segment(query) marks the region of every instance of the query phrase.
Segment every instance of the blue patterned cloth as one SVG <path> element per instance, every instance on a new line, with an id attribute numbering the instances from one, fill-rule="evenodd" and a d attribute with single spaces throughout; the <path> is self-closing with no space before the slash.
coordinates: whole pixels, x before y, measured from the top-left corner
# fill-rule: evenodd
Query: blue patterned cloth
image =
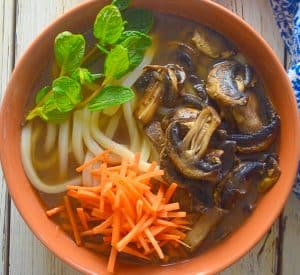
<path id="1" fill-rule="evenodd" d="M 285 43 L 287 50 L 291 56 L 291 62 L 288 74 L 293 86 L 297 100 L 297 105 L 300 110 L 300 0 L 270 0 L 276 18 L 277 24 L 280 30 L 281 35 Z M 300 166 L 299 166 L 297 178 L 296 182 L 294 186 L 294 191 L 297 197 L 300 199 Z"/>

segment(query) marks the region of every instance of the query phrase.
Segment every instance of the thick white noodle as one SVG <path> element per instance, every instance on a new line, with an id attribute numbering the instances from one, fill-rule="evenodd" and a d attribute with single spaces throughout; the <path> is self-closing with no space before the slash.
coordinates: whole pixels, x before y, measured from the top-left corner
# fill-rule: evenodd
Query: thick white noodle
<path id="1" fill-rule="evenodd" d="M 92 139 L 91 132 L 91 126 L 92 128 L 91 121 L 91 117 L 92 113 L 86 108 L 81 112 L 83 112 L 82 121 L 83 137 L 85 144 L 89 151 L 95 155 L 95 156 L 101 153 L 103 150 L 93 138 Z M 98 125 L 95 126 L 98 127 Z"/>
<path id="2" fill-rule="evenodd" d="M 122 115 L 122 112 L 120 111 L 118 111 L 110 120 L 107 126 L 105 131 L 105 135 L 110 138 L 113 139 L 114 136 L 119 125 L 119 122 Z"/>
<path id="3" fill-rule="evenodd" d="M 84 160 L 83 138 L 82 136 L 83 132 L 82 123 L 82 110 L 78 110 L 73 113 L 73 120 L 72 139 L 72 152 L 73 152 L 76 159 L 79 164 L 82 164 Z"/>
<path id="4" fill-rule="evenodd" d="M 135 160 L 134 159 L 134 153 L 125 147 L 125 146 L 115 142 L 106 136 L 102 133 L 98 126 L 99 114 L 100 113 L 93 113 L 92 115 L 91 128 L 91 133 L 94 139 L 105 149 L 109 149 L 109 148 L 116 154 L 120 156 L 128 159 L 131 161 Z M 140 163 L 139 167 L 141 171 L 147 171 L 150 165 L 150 164 L 144 161 L 140 161 Z"/>
<path id="5" fill-rule="evenodd" d="M 131 72 L 126 75 L 121 79 L 120 78 L 120 82 L 123 86 L 130 87 L 131 87 L 141 75 L 143 72 L 144 67 L 150 65 L 152 62 L 154 55 L 156 51 L 156 43 L 153 42 L 153 44 L 145 53 L 144 59 L 143 60 L 139 65 L 138 67 L 137 67 Z"/>
<path id="6" fill-rule="evenodd" d="M 136 122 L 133 116 L 133 106 L 134 102 L 133 100 L 129 102 L 124 103 L 122 107 L 123 107 L 124 117 L 127 124 L 130 140 L 130 148 L 133 152 L 137 152 L 140 151 L 141 141 L 140 143 L 139 132 L 136 123 Z M 144 67 L 151 64 L 156 50 L 155 43 L 153 43 L 152 47 L 151 47 L 146 51 L 145 56 L 143 60 L 139 66 L 120 80 L 123 86 L 130 87 L 133 85 L 143 72 Z"/>
<path id="7" fill-rule="evenodd" d="M 128 131 L 130 139 L 130 147 L 131 151 L 135 152 L 139 152 L 141 150 L 140 146 L 141 147 L 140 135 L 138 130 L 136 122 L 133 116 L 133 110 L 132 106 L 133 104 L 133 100 L 123 104 L 122 109 L 123 107 L 124 117 L 127 124 Z"/>
<path id="8" fill-rule="evenodd" d="M 68 168 L 69 154 L 69 141 L 70 143 L 69 137 L 70 127 L 70 123 L 69 119 L 59 125 L 61 126 L 59 127 L 58 144 L 59 164 L 59 173 L 61 178 L 62 178 L 66 177 Z"/>
<path id="9" fill-rule="evenodd" d="M 93 185 L 93 181 L 91 173 L 91 170 L 94 168 L 91 166 L 87 166 L 82 172 L 82 182 L 83 186 L 91 186 Z M 95 156 L 89 151 L 88 150 L 85 156 L 84 162 L 86 162 L 92 159 Z"/>
<path id="10" fill-rule="evenodd" d="M 70 180 L 65 182 L 59 183 L 56 185 L 49 185 L 45 183 L 40 179 L 35 170 L 32 163 L 31 156 L 31 123 L 29 123 L 22 129 L 21 144 L 21 155 L 22 159 L 23 167 L 29 180 L 34 187 L 41 191 L 45 193 L 51 193 L 49 194 L 60 193 L 66 191 L 66 186 L 69 185 L 78 185 L 82 182 L 81 181 L 80 177 L 76 178 Z"/>
<path id="11" fill-rule="evenodd" d="M 56 140 L 57 132 L 57 128 L 58 128 L 56 124 L 47 122 L 47 133 L 45 141 L 45 152 L 48 153 L 52 150 L 55 144 Z"/>
<path id="12" fill-rule="evenodd" d="M 142 143 L 141 150 L 141 159 L 144 161 L 148 161 L 151 153 L 151 144 L 150 146 L 149 142 L 147 138 L 144 138 Z"/>

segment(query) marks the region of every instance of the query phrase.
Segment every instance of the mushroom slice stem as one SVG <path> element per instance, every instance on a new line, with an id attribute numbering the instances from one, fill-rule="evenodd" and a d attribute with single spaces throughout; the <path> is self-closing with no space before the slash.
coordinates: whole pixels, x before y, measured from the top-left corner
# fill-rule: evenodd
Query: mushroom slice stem
<path id="1" fill-rule="evenodd" d="M 151 87 L 152 88 L 147 90 L 144 96 L 140 102 L 135 112 L 135 117 L 145 125 L 149 123 L 151 121 L 160 105 L 162 101 L 163 93 L 163 83 L 161 82 L 157 82 Z"/>
<path id="2" fill-rule="evenodd" d="M 221 122 L 217 113 L 213 108 L 208 106 L 201 111 L 198 117 L 195 121 L 185 122 L 175 121 L 170 124 L 166 131 L 166 152 L 176 168 L 182 175 L 190 179 L 214 181 L 218 178 L 218 172 L 220 165 L 219 157 L 224 152 L 216 152 L 212 155 L 208 154 L 207 158 L 204 157 L 207 151 L 208 145 L 212 135 Z M 203 162 L 208 162 L 207 165 Z"/>
<path id="3" fill-rule="evenodd" d="M 216 225 L 221 220 L 225 213 L 226 212 L 222 210 L 217 208 L 212 208 L 207 210 L 207 212 L 200 216 L 198 220 L 194 225 L 191 231 L 188 232 L 184 241 L 190 246 L 191 251 L 193 251 L 197 248 L 198 248 L 208 235 L 209 233 Z"/>
<path id="4" fill-rule="evenodd" d="M 185 136 L 181 145 L 181 150 L 186 151 L 195 156 L 199 159 L 202 158 L 207 149 L 210 140 L 212 135 L 221 122 L 218 114 L 213 108 L 208 106 L 201 111 L 198 117 L 193 126 Z"/>

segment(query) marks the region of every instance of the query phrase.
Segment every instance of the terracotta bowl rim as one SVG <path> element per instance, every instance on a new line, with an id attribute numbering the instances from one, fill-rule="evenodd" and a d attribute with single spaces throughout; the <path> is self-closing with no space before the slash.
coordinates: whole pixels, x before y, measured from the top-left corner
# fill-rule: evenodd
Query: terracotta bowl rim
<path id="1" fill-rule="evenodd" d="M 11 196 L 20 214 L 32 231 L 44 245 L 58 257 L 75 268 L 83 272 L 90 273 L 91 271 L 86 269 L 77 262 L 72 261 L 64 252 L 57 249 L 56 245 L 46 240 L 43 236 L 44 232 L 34 226 L 27 212 L 22 211 L 22 201 L 15 199 L 14 192 L 16 187 L 10 182 L 6 182 Z M 262 45 L 269 52 L 277 66 L 276 69 L 280 70 L 280 73 L 287 87 L 289 86 L 289 93 L 292 94 L 292 89 L 286 73 L 276 55 L 271 48 L 253 28 L 234 13 L 222 6 L 209 0 L 195 0 L 200 1 L 214 9 L 217 14 L 219 12 L 235 21 L 254 36 L 256 37 L 258 43 Z M 24 63 L 26 63 L 26 57 L 30 51 L 38 45 L 43 37 L 61 21 L 77 13 L 79 10 L 84 9 L 93 4 L 97 0 L 89 0 L 77 5 L 55 20 L 50 23 L 31 43 L 18 62 L 12 74 L 8 85 L 6 91 L 9 91 L 13 85 L 12 80 L 17 72 L 22 69 Z M 276 208 L 276 212 L 270 213 L 271 216 L 260 232 L 256 234 L 252 241 L 251 245 L 246 246 L 226 261 L 222 261 L 222 263 L 210 272 L 217 272 L 232 264 L 245 254 L 258 242 L 271 226 L 284 206 L 284 203 Z M 299 116 L 295 117 L 295 122 L 296 147 L 300 149 L 300 137 Z M 2 164 L 5 157 L 3 152 L 4 142 L 4 133 L 2 127 L 0 130 L 0 154 Z M 0 118 L 0 124 L 5 123 L 5 119 L 3 113 L 3 107 L 7 101 L 8 93 L 5 92 L 1 105 Z M 286 201 L 294 182 L 287 182 L 289 188 L 285 188 L 285 192 L 282 196 L 284 201 Z M 290 107 L 293 111 L 297 110 L 295 97 Z M 297 165 L 291 165 L 291 173 L 296 174 Z M 6 167 L 3 166 L 4 177 L 9 178 L 8 173 L 6 176 Z M 295 152 L 295 160 L 297 160 L 297 152 Z"/>

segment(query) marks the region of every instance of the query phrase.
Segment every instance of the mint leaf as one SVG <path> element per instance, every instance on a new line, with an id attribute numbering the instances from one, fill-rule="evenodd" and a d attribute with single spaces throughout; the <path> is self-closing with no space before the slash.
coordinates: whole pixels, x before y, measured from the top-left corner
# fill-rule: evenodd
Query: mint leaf
<path id="1" fill-rule="evenodd" d="M 64 121 L 68 118 L 69 114 L 68 112 L 61 112 L 61 111 L 57 109 L 56 98 L 55 100 L 54 94 L 51 94 L 44 105 L 43 105 L 42 109 L 40 113 L 40 117 L 44 120 L 49 121 L 56 123 L 60 123 Z"/>
<path id="2" fill-rule="evenodd" d="M 102 75 L 104 74 L 95 74 L 91 73 L 88 69 L 84 68 L 78 68 L 72 73 L 71 78 L 75 80 L 81 84 L 82 85 L 86 84 L 90 84 L 94 82 L 96 80 L 104 76 Z"/>
<path id="3" fill-rule="evenodd" d="M 45 102 L 42 106 L 34 108 L 27 116 L 26 118 L 27 120 L 31 120 L 36 117 L 40 117 L 42 119 L 46 121 L 50 121 L 56 123 L 60 123 L 67 119 L 69 115 L 69 113 L 65 113 L 58 110 L 55 101 L 54 95 L 52 92 L 47 98 Z"/>
<path id="4" fill-rule="evenodd" d="M 105 86 L 101 91 L 96 97 L 89 102 L 88 106 L 89 110 L 94 111 L 98 111 L 106 108 L 109 107 L 122 104 L 132 99 L 135 95 L 133 91 L 130 88 L 121 86 Z"/>
<path id="5" fill-rule="evenodd" d="M 153 25 L 153 15 L 150 11 L 138 8 L 132 8 L 127 10 L 125 10 L 122 14 L 124 22 L 125 21 L 127 21 L 127 25 L 125 26 L 125 30 L 129 30 L 138 31 L 145 33 L 149 33 Z"/>
<path id="6" fill-rule="evenodd" d="M 104 74 L 107 79 L 114 78 L 118 79 L 122 77 L 128 71 L 130 64 L 129 60 L 128 51 L 126 48 L 121 45 L 118 45 L 110 51 L 105 60 L 104 67 Z"/>
<path id="7" fill-rule="evenodd" d="M 52 85 L 54 104 L 55 104 L 57 109 L 61 112 L 68 112 L 75 108 L 76 105 L 81 102 L 82 98 L 81 93 L 81 87 L 79 83 L 73 79 L 69 77 L 61 76 L 63 77 L 58 78 L 54 80 Z"/>
<path id="8" fill-rule="evenodd" d="M 144 55 L 145 51 L 152 43 L 151 37 L 143 33 L 136 31 L 124 31 L 119 41 L 120 45 L 124 46 L 128 51 L 130 65 L 129 66 L 129 70 L 133 70 L 135 68 L 142 62 Z"/>
<path id="9" fill-rule="evenodd" d="M 35 103 L 38 104 L 42 99 L 51 89 L 51 87 L 50 86 L 46 86 L 44 87 L 37 92 L 35 99 Z"/>
<path id="10" fill-rule="evenodd" d="M 55 57 L 57 63 L 61 69 L 63 74 L 72 72 L 80 66 L 83 57 L 85 52 L 85 41 L 84 37 L 80 34 L 73 34 L 67 31 L 61 33 L 56 36 L 54 47 Z"/>
<path id="11" fill-rule="evenodd" d="M 113 0 L 112 3 L 114 5 L 121 11 L 127 9 L 129 6 L 131 2 L 131 0 Z"/>
<path id="12" fill-rule="evenodd" d="M 111 45 L 118 41 L 124 29 L 123 20 L 121 14 L 119 10 L 116 6 L 112 5 L 108 5 L 103 8 L 98 14 L 94 23 L 94 27 L 93 32 L 95 37 L 99 40 L 100 44 L 104 46 L 109 45 Z"/>

